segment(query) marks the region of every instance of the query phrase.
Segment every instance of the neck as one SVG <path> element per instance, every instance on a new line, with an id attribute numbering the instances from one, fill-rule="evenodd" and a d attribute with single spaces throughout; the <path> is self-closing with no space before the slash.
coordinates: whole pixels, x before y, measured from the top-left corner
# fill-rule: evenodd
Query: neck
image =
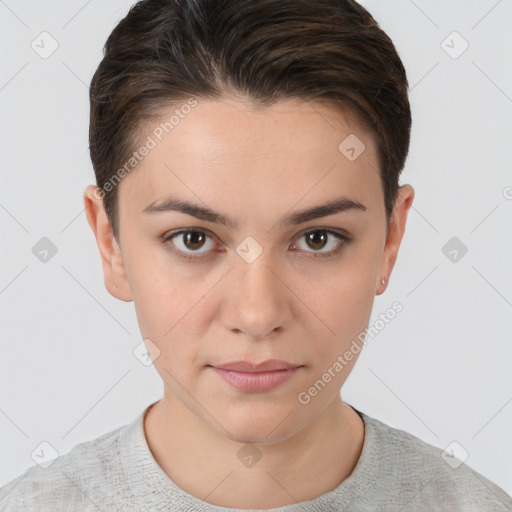
<path id="1" fill-rule="evenodd" d="M 360 456 L 364 439 L 364 425 L 359 415 L 339 398 L 332 401 L 323 411 L 321 415 L 303 429 L 286 439 L 270 444 L 245 444 L 222 436 L 213 430 L 179 401 L 165 397 L 150 408 L 144 419 L 145 436 L 154 458 L 173 482 L 186 492 L 197 498 L 214 505 L 231 508 L 274 508 L 313 499 L 335 488 L 351 474 Z"/>

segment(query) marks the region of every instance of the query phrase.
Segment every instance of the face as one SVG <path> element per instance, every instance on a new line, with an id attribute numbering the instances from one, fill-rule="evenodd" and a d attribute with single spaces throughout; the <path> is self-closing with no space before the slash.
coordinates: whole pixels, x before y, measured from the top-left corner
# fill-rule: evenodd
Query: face
<path id="1" fill-rule="evenodd" d="M 242 442 L 272 443 L 288 438 L 310 424 L 339 399 L 340 390 L 357 359 L 357 353 L 340 368 L 338 357 L 348 351 L 369 323 L 374 297 L 383 291 L 382 277 L 388 278 L 394 265 L 413 191 L 404 186 L 388 231 L 375 142 L 371 134 L 334 107 L 295 100 L 283 101 L 266 110 L 257 110 L 238 100 L 201 101 L 160 140 L 155 135 L 161 120 L 148 127 L 148 133 L 157 143 L 119 186 L 119 246 L 113 238 L 100 203 L 89 188 L 85 195 L 89 221 L 94 230 L 100 247 L 107 289 L 120 300 L 133 300 L 142 336 L 152 342 L 155 366 L 165 383 L 164 400 L 177 402 L 220 435 Z M 267 384 L 277 373 L 229 382 L 236 373 L 213 369 L 234 361 L 259 362 L 278 359 L 298 368 L 278 373 L 284 380 L 273 387 Z M 324 385 L 308 392 L 324 374 Z M 188 210 L 177 211 L 179 205 L 189 204 Z"/>

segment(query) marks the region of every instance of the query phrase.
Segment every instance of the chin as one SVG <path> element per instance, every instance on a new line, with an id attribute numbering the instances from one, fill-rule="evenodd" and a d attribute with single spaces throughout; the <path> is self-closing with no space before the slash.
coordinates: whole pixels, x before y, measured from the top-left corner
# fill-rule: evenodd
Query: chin
<path id="1" fill-rule="evenodd" d="M 241 444 L 248 444 L 271 445 L 284 441 L 292 436 L 292 432 L 287 431 L 285 432 L 281 431 L 277 434 L 266 428 L 266 426 L 259 429 L 255 425 L 251 425 L 244 428 L 242 427 L 237 430 L 229 430 L 232 435 L 229 439 Z"/>
<path id="2" fill-rule="evenodd" d="M 262 402 L 257 405 L 253 404 L 247 407 L 236 407 L 230 411 L 228 404 L 224 409 L 224 413 L 222 417 L 221 426 L 215 423 L 213 426 L 219 434 L 236 442 L 246 444 L 256 444 L 269 445 L 284 441 L 293 435 L 297 430 L 297 426 L 295 423 L 297 419 L 290 406 L 269 407 L 269 405 Z"/>

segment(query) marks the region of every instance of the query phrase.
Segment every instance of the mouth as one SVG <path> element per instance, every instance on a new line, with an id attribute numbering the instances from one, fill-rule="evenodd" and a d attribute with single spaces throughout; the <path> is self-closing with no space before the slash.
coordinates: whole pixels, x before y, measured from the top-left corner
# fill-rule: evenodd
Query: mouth
<path id="1" fill-rule="evenodd" d="M 300 365 L 280 360 L 273 359 L 271 360 L 267 360 L 259 363 L 255 363 L 248 361 L 237 361 L 216 365 L 208 365 L 216 368 L 233 371 L 252 373 L 275 371 L 292 369 L 300 367 Z"/>
<path id="2" fill-rule="evenodd" d="M 241 391 L 254 393 L 270 391 L 276 388 L 282 384 L 295 374 L 302 367 L 300 365 L 278 360 L 269 360 L 259 363 L 254 363 L 247 361 L 238 361 L 214 366 L 208 365 L 211 369 L 225 381 L 235 388 Z"/>

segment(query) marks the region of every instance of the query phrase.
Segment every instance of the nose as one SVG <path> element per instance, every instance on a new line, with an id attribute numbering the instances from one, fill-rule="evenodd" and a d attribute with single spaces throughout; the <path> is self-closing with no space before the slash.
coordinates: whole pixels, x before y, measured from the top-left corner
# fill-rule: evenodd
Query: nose
<path id="1" fill-rule="evenodd" d="M 231 331 L 254 341 L 270 338 L 287 328 L 292 318 L 292 295 L 286 284 L 286 280 L 273 263 L 270 256 L 263 252 L 254 262 L 248 263 L 241 258 L 237 258 L 234 269 L 230 272 L 226 284 L 225 299 L 221 307 L 221 318 L 224 326 Z"/>

